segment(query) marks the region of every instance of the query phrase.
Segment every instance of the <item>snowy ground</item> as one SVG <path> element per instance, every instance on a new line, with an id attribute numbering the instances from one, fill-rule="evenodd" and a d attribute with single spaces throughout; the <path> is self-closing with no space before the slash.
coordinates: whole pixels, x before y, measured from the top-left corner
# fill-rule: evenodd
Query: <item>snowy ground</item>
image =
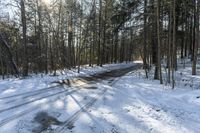
<path id="1" fill-rule="evenodd" d="M 139 78 L 133 73 L 123 77 L 112 87 L 108 91 L 101 100 L 91 108 L 89 112 L 85 113 L 75 125 L 74 124 L 75 128 L 71 131 L 77 133 L 84 131 L 87 133 L 108 133 L 106 132 L 115 133 L 134 133 L 132 132 L 141 133 L 151 132 L 156 133 L 200 133 L 200 97 L 200 90 L 188 90 L 182 89 L 170 90 L 171 88 L 159 84 L 159 82 Z"/>
<path id="2" fill-rule="evenodd" d="M 0 81 L 0 133 L 58 133 L 56 132 L 65 133 L 144 133 L 148 132 L 157 133 L 200 133 L 200 91 L 198 88 L 200 76 L 190 76 L 190 68 L 185 69 L 180 69 L 176 74 L 177 80 L 176 87 L 173 91 L 169 85 L 160 85 L 159 82 L 151 79 L 144 79 L 144 70 L 135 70 L 121 77 L 115 78 L 111 78 L 99 81 L 76 80 L 74 85 L 73 83 L 71 87 L 65 85 L 61 87 L 60 86 L 50 89 L 40 89 L 49 86 L 55 86 L 58 84 L 53 84 L 49 85 L 49 83 L 55 81 L 69 77 L 70 76 L 65 76 L 53 77 L 47 76 L 42 79 L 39 77 L 21 80 L 19 79 L 14 80 Z M 92 73 L 101 73 L 115 69 L 124 68 L 134 66 L 134 64 L 120 64 L 116 65 L 108 65 L 103 68 L 93 68 L 93 70 L 85 69 L 83 75 L 87 76 Z M 71 77 L 77 77 L 78 75 L 72 72 Z"/>
<path id="3" fill-rule="evenodd" d="M 127 63 L 129 64 L 123 63 L 119 64 L 108 64 L 101 67 L 97 66 L 91 67 L 84 66 L 86 67 L 81 67 L 80 72 L 78 74 L 76 69 L 59 71 L 57 72 L 57 76 L 40 74 L 36 75 L 32 75 L 26 79 L 13 78 L 9 78 L 4 80 L 0 79 L 0 97 L 4 97 L 8 95 L 14 95 L 20 93 L 28 92 L 33 90 L 37 90 L 48 87 L 53 86 L 55 86 L 55 84 L 53 84 L 53 82 L 66 79 L 71 79 L 75 78 L 79 76 L 88 76 L 97 73 L 101 73 L 115 69 L 123 68 L 124 67 L 128 67 L 134 64 L 132 63 Z M 135 63 L 139 62 L 141 61 L 135 61 Z"/>

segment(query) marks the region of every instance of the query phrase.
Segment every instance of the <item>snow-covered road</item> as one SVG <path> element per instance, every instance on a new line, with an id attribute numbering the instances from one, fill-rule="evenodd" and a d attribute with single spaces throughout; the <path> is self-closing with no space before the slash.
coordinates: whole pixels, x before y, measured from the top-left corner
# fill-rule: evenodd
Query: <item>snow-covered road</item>
<path id="1" fill-rule="evenodd" d="M 145 79 L 141 76 L 142 70 L 137 70 L 138 66 L 134 64 L 129 64 L 129 65 L 94 74 L 91 76 L 83 76 L 82 77 L 64 81 L 69 85 L 61 84 L 53 84 L 49 87 L 41 89 L 32 89 L 31 91 L 17 92 L 10 91 L 7 95 L 4 95 L 6 91 L 2 91 L 0 94 L 0 133 L 72 133 L 146 133 L 150 132 L 155 133 L 200 133 L 200 90 L 183 89 L 177 88 L 173 90 L 168 86 L 160 85 L 158 81 L 154 81 L 149 79 Z"/>
<path id="2" fill-rule="evenodd" d="M 138 66 L 133 64 L 126 67 L 118 69 L 110 70 L 106 72 L 99 73 L 84 77 L 74 79 L 69 81 L 71 86 L 65 84 L 57 85 L 53 85 L 46 88 L 33 90 L 21 93 L 17 93 L 0 97 L 0 132 L 5 133 L 11 133 L 18 132 L 22 133 L 33 132 L 39 132 L 53 130 L 52 132 L 58 132 L 58 130 L 62 131 L 62 127 L 69 127 L 69 124 L 78 119 L 80 114 L 94 104 L 98 100 L 100 99 L 103 94 L 107 91 L 109 85 L 113 84 L 115 82 L 116 78 L 134 69 Z M 51 126 L 56 126 L 60 127 L 55 129 Z M 56 123 L 58 120 L 59 126 Z M 105 78 L 107 80 L 102 80 Z"/>

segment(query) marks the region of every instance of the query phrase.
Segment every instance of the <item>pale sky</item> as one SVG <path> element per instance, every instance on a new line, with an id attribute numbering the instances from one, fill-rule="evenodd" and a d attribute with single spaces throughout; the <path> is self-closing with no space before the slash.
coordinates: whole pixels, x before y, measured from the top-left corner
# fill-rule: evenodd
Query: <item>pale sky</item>
<path id="1" fill-rule="evenodd" d="M 52 0 L 42 0 L 45 4 L 49 5 L 51 1 Z"/>
<path id="2" fill-rule="evenodd" d="M 5 15 L 9 13 L 10 17 L 13 18 L 14 13 L 16 9 L 14 6 L 4 6 L 7 4 L 11 4 L 9 3 L 14 4 L 16 4 L 12 1 L 14 0 L 0 0 L 0 13 L 3 13 Z M 43 2 L 47 5 L 51 5 L 50 4 L 52 0 L 40 0 Z"/>

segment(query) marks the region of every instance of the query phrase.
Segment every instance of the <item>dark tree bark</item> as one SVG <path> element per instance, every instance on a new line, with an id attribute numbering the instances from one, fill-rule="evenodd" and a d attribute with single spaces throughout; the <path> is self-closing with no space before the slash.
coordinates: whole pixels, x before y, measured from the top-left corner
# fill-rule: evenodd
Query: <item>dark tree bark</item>
<path id="1" fill-rule="evenodd" d="M 21 20 L 22 24 L 23 38 L 24 53 L 23 66 L 23 76 L 28 76 L 28 68 L 29 70 L 28 64 L 29 60 L 28 62 L 29 59 L 28 58 L 27 43 L 27 36 L 26 38 L 27 31 L 26 16 L 25 5 L 24 0 L 22 0 L 20 1 L 21 11 Z"/>

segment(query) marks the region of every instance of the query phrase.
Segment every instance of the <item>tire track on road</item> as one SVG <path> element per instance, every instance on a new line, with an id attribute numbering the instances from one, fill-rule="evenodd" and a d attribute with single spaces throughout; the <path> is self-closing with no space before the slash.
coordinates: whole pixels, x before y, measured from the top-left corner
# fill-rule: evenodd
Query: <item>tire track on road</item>
<path id="1" fill-rule="evenodd" d="M 34 107 L 23 111 L 19 113 L 13 115 L 0 121 L 0 127 L 1 127 L 13 120 L 14 120 L 18 118 L 34 111 L 40 108 L 40 106 L 44 103 L 41 103 L 36 106 L 38 107 Z M 14 107 L 7 108 L 7 110 L 6 109 L 0 110 L 1 111 L 0 113 L 2 113 L 6 111 L 8 111 L 22 106 L 26 104 L 19 104 L 21 105 L 12 106 Z M 73 90 L 65 94 L 65 96 L 71 95 L 71 94 L 76 92 L 81 89 L 76 89 L 78 90 Z M 67 91 L 64 91 L 57 93 L 55 95 L 47 96 L 49 97 L 59 95 L 59 94 L 67 92 L 69 90 L 65 90 Z M 51 100 L 48 102 L 55 101 L 55 99 L 54 99 L 52 100 Z M 56 100 L 57 100 L 61 98 L 57 98 Z M 27 105 L 29 102 L 26 102 Z M 33 102 L 35 102 L 34 100 Z"/>
<path id="2" fill-rule="evenodd" d="M 88 109 L 92 106 L 105 94 L 108 89 L 109 88 L 106 88 L 104 89 L 94 97 L 87 103 L 83 106 L 77 111 L 66 120 L 65 120 L 61 126 L 49 132 L 52 133 L 59 133 L 67 128 L 69 129 L 73 128 L 73 124 L 79 119 L 82 113 L 87 112 Z M 108 84 L 108 86 L 112 86 L 122 77 L 121 76 L 125 75 L 126 74 L 132 70 L 136 70 L 136 69 L 140 68 L 141 65 L 138 64 L 133 67 L 131 67 L 127 69 L 128 68 L 124 69 L 121 69 L 121 71 L 119 70 L 115 71 L 114 70 L 115 74 L 114 76 L 112 75 L 112 71 L 105 73 L 103 77 L 103 75 L 99 76 L 97 76 L 98 80 L 99 78 L 103 78 L 104 76 L 108 76 L 105 78 L 111 77 L 111 76 L 114 77 L 120 77 L 120 78 L 115 79 L 115 80 Z M 92 78 L 94 78 L 93 76 Z"/>

